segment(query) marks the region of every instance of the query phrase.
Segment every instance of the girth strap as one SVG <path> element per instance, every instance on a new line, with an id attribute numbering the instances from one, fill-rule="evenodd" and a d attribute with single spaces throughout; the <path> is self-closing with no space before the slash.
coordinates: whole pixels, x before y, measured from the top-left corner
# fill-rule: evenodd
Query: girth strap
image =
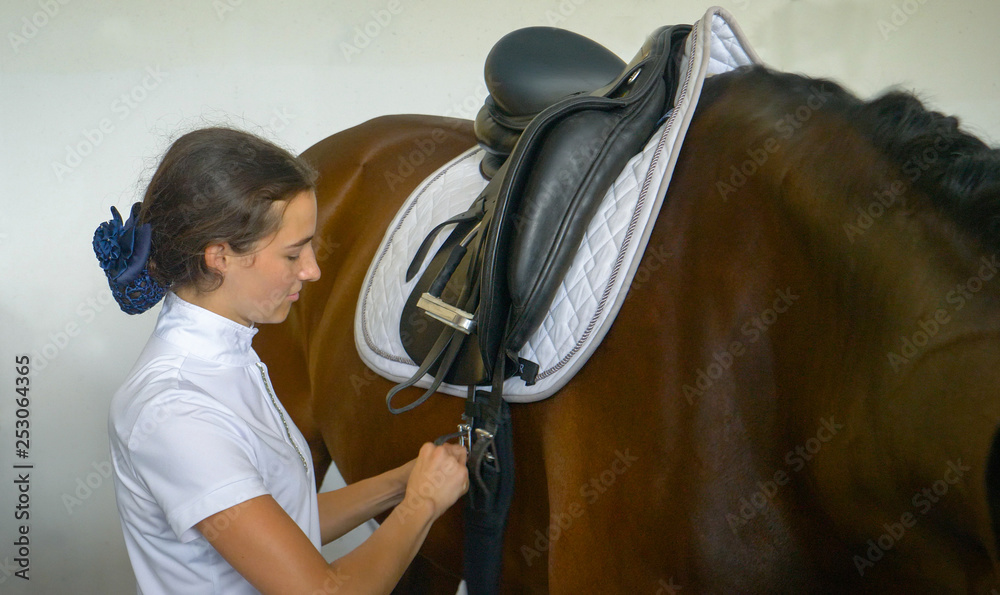
<path id="1" fill-rule="evenodd" d="M 506 402 L 502 402 L 498 423 L 494 430 L 490 447 L 496 462 L 477 465 L 476 481 L 471 482 L 463 511 L 465 529 L 463 555 L 466 571 L 464 575 L 468 593 L 472 595 L 494 594 L 498 592 L 502 565 L 503 537 L 514 488 L 514 461 L 509 407 Z"/>
<path id="2" fill-rule="evenodd" d="M 492 391 L 471 390 L 466 405 L 466 413 L 463 417 L 470 426 L 471 443 L 468 465 L 471 481 L 464 509 L 465 537 L 464 541 L 465 579 L 469 595 L 491 595 L 498 592 L 502 565 L 503 537 L 514 488 L 514 469 L 511 416 L 508 403 L 502 399 L 503 368 L 494 370 Z M 502 358 L 497 365 L 504 366 Z"/>

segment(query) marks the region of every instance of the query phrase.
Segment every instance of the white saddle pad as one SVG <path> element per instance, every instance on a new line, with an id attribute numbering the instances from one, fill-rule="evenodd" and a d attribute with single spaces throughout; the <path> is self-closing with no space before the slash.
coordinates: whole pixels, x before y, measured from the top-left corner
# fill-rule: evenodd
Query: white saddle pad
<path id="1" fill-rule="evenodd" d="M 520 377 L 506 380 L 503 397 L 510 402 L 532 402 L 554 395 L 581 368 L 605 336 L 626 297 L 660 209 L 685 134 L 694 113 L 704 77 L 760 61 L 729 14 L 716 6 L 696 23 L 686 43 L 682 75 L 673 110 L 642 151 L 631 159 L 605 196 L 586 233 L 579 250 L 543 322 L 518 355 L 540 365 L 536 383 L 528 387 Z M 424 269 L 408 283 L 404 281 L 405 271 L 420 244 L 435 224 L 466 210 L 488 183 L 480 177 L 478 165 L 483 156 L 483 150 L 473 147 L 441 168 L 421 184 L 406 201 L 390 225 L 367 274 L 355 315 L 355 340 L 360 356 L 373 371 L 397 383 L 409 379 L 419 367 L 405 352 L 399 333 L 399 322 L 405 302 Z M 466 397 L 467 387 L 442 384 L 438 392 Z M 447 236 L 448 228 L 439 235 L 425 260 L 424 268 Z M 432 379 L 428 374 L 416 386 L 428 387 Z"/>

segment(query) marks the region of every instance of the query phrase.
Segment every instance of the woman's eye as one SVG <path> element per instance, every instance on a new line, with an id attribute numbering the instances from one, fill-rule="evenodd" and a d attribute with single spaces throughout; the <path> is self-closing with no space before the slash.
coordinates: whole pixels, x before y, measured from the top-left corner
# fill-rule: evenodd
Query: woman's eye
<path id="1" fill-rule="evenodd" d="M 288 260 L 293 261 L 299 260 L 298 259 L 300 255 L 298 254 L 293 254 L 295 255 L 291 255 L 287 256 Z"/>

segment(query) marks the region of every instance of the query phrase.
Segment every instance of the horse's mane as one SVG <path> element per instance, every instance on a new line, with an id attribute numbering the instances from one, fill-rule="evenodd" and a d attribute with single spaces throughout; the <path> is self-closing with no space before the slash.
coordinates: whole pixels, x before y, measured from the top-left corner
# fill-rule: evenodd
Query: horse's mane
<path id="1" fill-rule="evenodd" d="M 899 172 L 900 180 L 926 195 L 935 209 L 956 222 L 959 226 L 991 248 L 1000 250 L 1000 149 L 988 147 L 982 140 L 962 130 L 958 119 L 929 109 L 911 93 L 893 90 L 868 101 L 861 100 L 833 81 L 778 72 L 757 65 L 743 71 L 752 86 L 770 87 L 788 101 L 803 101 L 819 86 L 833 98 L 827 104 L 834 110 L 838 110 Z"/>
<path id="2" fill-rule="evenodd" d="M 900 91 L 891 91 L 861 105 L 857 126 L 870 137 L 874 145 L 891 161 L 898 165 L 908 183 L 924 192 L 937 209 L 953 218 L 959 225 L 980 238 L 985 245 L 1000 249 L 1000 150 L 988 147 L 982 140 L 960 129 L 959 119 L 926 108 L 913 94 Z"/>

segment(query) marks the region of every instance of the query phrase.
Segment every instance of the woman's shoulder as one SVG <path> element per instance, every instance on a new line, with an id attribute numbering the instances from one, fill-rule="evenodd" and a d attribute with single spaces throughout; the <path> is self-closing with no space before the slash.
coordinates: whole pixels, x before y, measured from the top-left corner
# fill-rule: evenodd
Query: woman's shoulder
<path id="1" fill-rule="evenodd" d="M 205 419 L 209 413 L 217 419 L 237 418 L 203 383 L 197 381 L 197 375 L 189 372 L 182 354 L 162 354 L 145 361 L 141 358 L 112 399 L 109 412 L 109 433 L 127 444 L 137 428 L 159 426 L 168 423 L 182 423 L 192 418 Z"/>

